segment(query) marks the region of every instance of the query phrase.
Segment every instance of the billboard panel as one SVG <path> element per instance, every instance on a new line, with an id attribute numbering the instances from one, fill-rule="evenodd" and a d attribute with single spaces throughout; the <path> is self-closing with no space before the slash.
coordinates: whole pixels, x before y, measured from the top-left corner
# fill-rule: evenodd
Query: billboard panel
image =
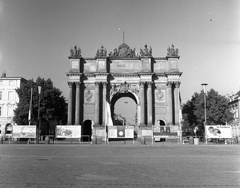
<path id="1" fill-rule="evenodd" d="M 232 128 L 231 126 L 215 125 L 206 125 L 206 130 L 207 138 L 232 138 Z"/>
<path id="2" fill-rule="evenodd" d="M 168 125 L 164 126 L 154 126 L 153 129 L 153 133 L 154 137 L 156 134 L 156 136 L 165 137 L 177 137 L 178 135 L 178 126 L 174 125 Z"/>
<path id="3" fill-rule="evenodd" d="M 56 138 L 81 138 L 81 126 L 63 125 L 57 125 L 56 128 Z"/>
<path id="4" fill-rule="evenodd" d="M 109 126 L 108 129 L 108 138 L 134 138 L 134 126 Z"/>
<path id="5" fill-rule="evenodd" d="M 13 129 L 12 134 L 13 138 L 36 138 L 36 125 L 20 125 L 18 126 L 13 126 Z"/>

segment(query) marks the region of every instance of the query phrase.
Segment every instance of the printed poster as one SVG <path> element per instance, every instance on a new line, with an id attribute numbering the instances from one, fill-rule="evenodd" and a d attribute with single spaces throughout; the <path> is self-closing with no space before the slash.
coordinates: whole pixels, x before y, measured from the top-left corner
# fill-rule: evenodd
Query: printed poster
<path id="1" fill-rule="evenodd" d="M 12 137 L 15 138 L 36 138 L 36 125 L 20 125 L 16 126 L 13 126 Z"/>
<path id="2" fill-rule="evenodd" d="M 207 138 L 232 138 L 232 128 L 231 126 L 215 125 L 208 125 L 207 124 L 206 129 Z"/>
<path id="3" fill-rule="evenodd" d="M 81 126 L 77 126 L 65 125 L 66 126 L 62 125 L 57 125 L 56 128 L 56 138 L 81 138 Z"/>

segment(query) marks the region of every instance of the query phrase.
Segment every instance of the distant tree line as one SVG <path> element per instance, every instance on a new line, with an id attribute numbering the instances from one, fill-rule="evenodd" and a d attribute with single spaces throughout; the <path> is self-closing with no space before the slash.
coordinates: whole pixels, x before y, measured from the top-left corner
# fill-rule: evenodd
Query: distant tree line
<path id="1" fill-rule="evenodd" d="M 228 105 L 228 99 L 224 96 L 220 95 L 213 89 L 212 89 L 206 93 L 206 124 L 209 125 L 224 125 L 233 121 L 234 117 L 233 115 L 230 111 Z M 199 130 L 199 131 L 203 132 L 204 130 L 204 123 L 205 119 L 204 112 L 205 114 L 204 97 L 204 92 L 202 91 L 199 93 L 195 92 L 192 97 L 190 101 L 189 99 L 183 106 L 182 112 L 183 116 L 183 126 L 182 130 L 193 130 L 193 128 L 197 126 Z"/>
<path id="2" fill-rule="evenodd" d="M 29 110 L 31 106 L 30 104 L 31 98 L 31 87 L 32 89 L 32 102 L 31 115 L 31 119 L 30 123 L 36 125 L 38 122 L 38 115 L 39 99 L 38 86 L 41 85 L 40 102 L 40 116 L 41 120 L 50 121 L 55 121 L 62 124 L 66 124 L 67 116 L 67 104 L 65 99 L 62 95 L 61 91 L 53 86 L 53 82 L 49 79 L 46 80 L 43 78 L 38 77 L 35 82 L 32 80 L 28 80 L 28 82 L 21 85 L 16 91 L 19 97 L 19 102 L 14 112 L 15 113 L 14 120 L 18 125 L 29 125 Z"/>

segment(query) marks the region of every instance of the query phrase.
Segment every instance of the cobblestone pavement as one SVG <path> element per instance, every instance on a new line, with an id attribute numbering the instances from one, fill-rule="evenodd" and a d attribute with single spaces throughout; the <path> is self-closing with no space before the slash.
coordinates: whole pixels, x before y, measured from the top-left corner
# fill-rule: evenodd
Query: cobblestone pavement
<path id="1" fill-rule="evenodd" d="M 181 188 L 186 187 L 191 188 L 200 187 L 204 188 L 213 187 L 225 188 L 240 187 L 240 145 L 212 145 L 214 146 L 199 145 L 161 144 L 152 146 L 150 145 L 102 145 L 63 145 L 57 144 L 53 145 L 17 144 L 0 145 L 0 187 L 8 188 L 39 187 L 50 188 L 82 187 L 87 188 L 91 187 L 106 188 L 112 188 L 116 187 L 127 188 L 154 187 Z"/>

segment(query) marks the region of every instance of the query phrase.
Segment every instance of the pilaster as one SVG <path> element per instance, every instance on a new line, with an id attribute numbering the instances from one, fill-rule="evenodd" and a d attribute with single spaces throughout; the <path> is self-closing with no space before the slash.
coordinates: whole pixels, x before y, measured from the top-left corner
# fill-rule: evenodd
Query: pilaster
<path id="1" fill-rule="evenodd" d="M 174 120 L 175 125 L 178 125 L 180 121 L 179 118 L 180 103 L 179 92 L 180 82 L 175 82 L 174 85 L 174 102 L 175 100 L 174 105 L 174 109 L 175 107 L 174 114 L 175 119 L 174 117 L 175 122 Z"/>
<path id="2" fill-rule="evenodd" d="M 167 120 L 167 124 L 170 125 L 174 124 L 173 123 L 173 102 L 172 98 L 173 100 L 172 92 L 173 94 L 172 90 L 173 82 L 168 82 L 167 85 L 167 118 L 168 116 Z"/>
<path id="3" fill-rule="evenodd" d="M 152 126 L 152 115 L 153 117 L 152 110 L 152 82 L 147 82 L 148 87 L 147 90 L 148 88 L 147 93 L 148 107 L 148 126 Z"/>
<path id="4" fill-rule="evenodd" d="M 140 126 L 146 126 L 145 121 L 145 101 L 144 90 L 145 82 L 140 82 L 140 107 L 141 105 L 140 110 L 141 110 L 140 115 Z"/>
<path id="5" fill-rule="evenodd" d="M 96 82 L 95 85 L 95 97 L 94 95 L 95 99 L 95 126 L 99 126 L 99 122 L 100 108 L 99 109 L 100 105 L 99 94 L 100 82 Z"/>
<path id="6" fill-rule="evenodd" d="M 73 83 L 72 82 L 68 82 L 69 90 L 68 106 L 68 125 L 71 125 L 72 123 L 72 95 L 73 90 L 72 86 L 73 88 Z"/>
<path id="7" fill-rule="evenodd" d="M 102 97 L 103 95 L 102 102 L 102 125 L 105 125 L 106 123 L 106 118 L 105 120 L 106 115 L 105 117 L 106 109 L 106 89 L 107 83 L 105 82 L 102 83 L 103 87 L 103 93 Z"/>
<path id="8" fill-rule="evenodd" d="M 80 114 L 80 82 L 75 83 L 76 85 L 76 99 L 75 114 L 75 125 L 79 125 L 80 124 L 79 120 Z"/>

